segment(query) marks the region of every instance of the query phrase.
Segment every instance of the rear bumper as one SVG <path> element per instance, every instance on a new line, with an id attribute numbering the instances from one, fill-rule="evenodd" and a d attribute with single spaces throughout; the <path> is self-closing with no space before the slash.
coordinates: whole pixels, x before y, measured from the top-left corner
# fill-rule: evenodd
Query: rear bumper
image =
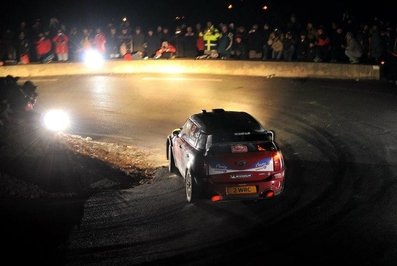
<path id="1" fill-rule="evenodd" d="M 282 193 L 284 186 L 285 178 L 277 178 L 279 179 L 274 179 L 263 181 L 258 182 L 236 183 L 214 183 L 210 181 L 204 184 L 204 190 L 206 195 L 211 198 L 213 196 L 217 195 L 221 196 L 221 199 L 261 199 L 270 198 L 278 195 Z M 227 187 L 245 187 L 247 186 L 256 186 L 256 193 L 242 194 L 235 194 L 227 193 Z"/>

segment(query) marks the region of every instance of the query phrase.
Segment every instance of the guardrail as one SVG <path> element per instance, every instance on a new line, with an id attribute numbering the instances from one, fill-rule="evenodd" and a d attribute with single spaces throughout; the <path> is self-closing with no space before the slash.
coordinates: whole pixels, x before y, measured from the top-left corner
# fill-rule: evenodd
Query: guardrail
<path id="1" fill-rule="evenodd" d="M 72 75 L 101 74 L 121 74 L 154 73 L 172 73 L 205 74 L 234 75 L 245 76 L 270 77 L 297 78 L 315 78 L 338 79 L 353 79 L 380 80 L 380 67 L 376 65 L 344 64 L 330 63 L 292 62 L 254 61 L 211 60 L 185 60 L 181 59 L 171 60 L 161 59 L 159 60 L 133 60 L 129 61 L 123 60 L 109 61 L 105 61 L 103 65 L 94 68 L 86 66 L 84 63 L 59 63 L 16 65 L 0 67 L 0 72 L 1 76 L 9 75 L 23 77 L 57 76 Z"/>

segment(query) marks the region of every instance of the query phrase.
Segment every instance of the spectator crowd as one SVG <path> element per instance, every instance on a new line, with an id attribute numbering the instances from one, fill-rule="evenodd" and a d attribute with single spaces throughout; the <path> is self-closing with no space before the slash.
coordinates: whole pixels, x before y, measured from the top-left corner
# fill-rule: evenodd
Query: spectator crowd
<path id="1" fill-rule="evenodd" d="M 56 18 L 51 18 L 49 23 L 44 23 L 38 18 L 31 26 L 22 21 L 17 29 L 6 28 L 2 33 L 0 41 L 0 64 L 27 64 L 31 62 L 37 62 L 46 63 L 54 61 L 62 62 L 73 61 L 79 61 L 87 50 L 94 49 L 108 59 L 121 59 L 132 60 L 139 59 L 180 58 L 212 59 L 255 60 L 325 62 L 380 64 L 385 61 L 395 65 L 397 54 L 397 26 L 376 18 L 368 22 L 357 21 L 346 13 L 341 18 L 327 25 L 315 24 L 309 21 L 301 23 L 293 13 L 283 25 L 272 25 L 268 23 L 247 26 L 230 23 L 220 23 L 216 25 L 210 21 L 193 25 L 182 24 L 172 28 L 160 25 L 156 27 L 144 29 L 138 25 L 132 27 L 126 18 L 117 25 L 110 23 L 104 27 L 73 27 L 69 28 Z"/>

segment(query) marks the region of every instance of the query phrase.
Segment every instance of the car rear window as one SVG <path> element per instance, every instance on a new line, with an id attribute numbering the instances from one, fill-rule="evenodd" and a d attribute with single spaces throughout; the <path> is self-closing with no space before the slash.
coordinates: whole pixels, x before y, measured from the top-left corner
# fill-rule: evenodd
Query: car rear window
<path id="1" fill-rule="evenodd" d="M 268 141 L 264 142 L 252 142 L 230 143 L 215 143 L 210 146 L 208 150 L 210 154 L 227 153 L 236 153 L 253 152 L 276 151 L 276 148 L 272 142 Z"/>
<path id="2" fill-rule="evenodd" d="M 261 133 L 243 132 L 235 132 L 237 133 L 223 134 L 216 134 L 212 135 L 212 143 L 220 143 L 239 142 L 260 141 L 271 141 L 270 137 L 265 133 Z"/>

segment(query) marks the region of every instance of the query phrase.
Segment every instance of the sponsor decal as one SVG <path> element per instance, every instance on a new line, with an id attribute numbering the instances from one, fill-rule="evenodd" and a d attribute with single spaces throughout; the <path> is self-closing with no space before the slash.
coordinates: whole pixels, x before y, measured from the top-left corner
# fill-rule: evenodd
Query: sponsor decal
<path id="1" fill-rule="evenodd" d="M 218 169 L 222 170 L 226 170 L 229 168 L 225 165 L 223 165 L 218 163 L 218 164 L 215 165 L 215 168 Z"/>
<path id="2" fill-rule="evenodd" d="M 236 136 L 240 136 L 249 135 L 252 133 L 248 132 L 237 132 L 233 134 Z"/>
<path id="3" fill-rule="evenodd" d="M 229 176 L 233 179 L 242 178 L 248 178 L 252 176 L 252 174 L 233 174 Z"/>
<path id="4" fill-rule="evenodd" d="M 227 173 L 229 168 L 227 165 L 217 162 L 212 162 L 214 163 L 210 163 L 209 169 L 209 173 L 210 175 L 223 173 Z"/>
<path id="5" fill-rule="evenodd" d="M 263 159 L 256 163 L 253 167 L 257 169 L 269 171 L 273 171 L 273 161 L 271 157 Z"/>
<path id="6" fill-rule="evenodd" d="M 269 157 L 253 163 L 249 165 L 247 165 L 247 168 L 243 169 L 233 169 L 233 167 L 224 164 L 219 162 L 216 162 L 210 163 L 209 170 L 209 175 L 228 174 L 236 173 L 243 174 L 250 174 L 246 172 L 269 172 L 274 171 L 273 160 L 271 157 Z M 242 162 L 240 161 L 235 163 L 237 166 L 239 162 Z M 235 178 L 239 178 L 241 177 L 237 177 Z"/>

